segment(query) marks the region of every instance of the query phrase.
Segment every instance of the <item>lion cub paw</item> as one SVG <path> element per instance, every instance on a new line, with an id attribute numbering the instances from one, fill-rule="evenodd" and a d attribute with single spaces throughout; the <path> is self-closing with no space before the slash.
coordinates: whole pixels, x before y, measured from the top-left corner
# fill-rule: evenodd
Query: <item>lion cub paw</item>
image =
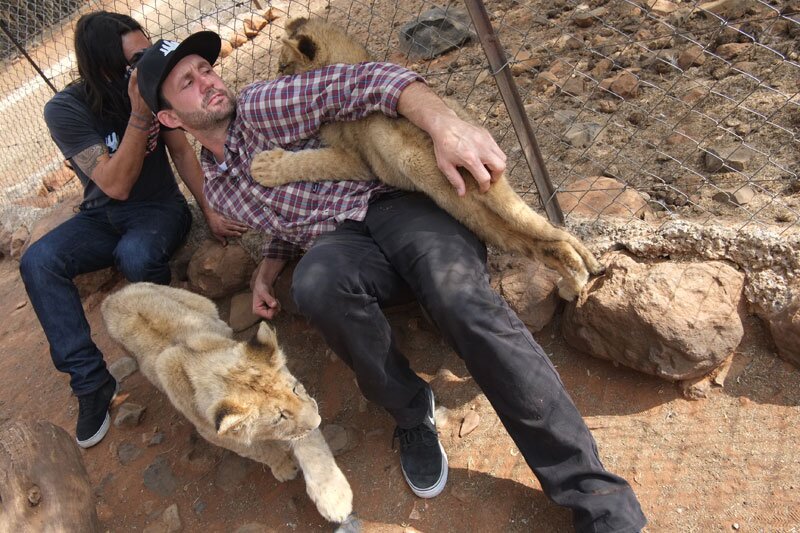
<path id="1" fill-rule="evenodd" d="M 320 479 L 310 479 L 306 476 L 307 493 L 315 504 L 320 514 L 330 522 L 341 523 L 345 522 L 352 511 L 352 491 L 346 479 L 339 469 L 335 467 Z"/>
<path id="2" fill-rule="evenodd" d="M 577 287 L 574 280 L 569 280 L 565 278 L 560 278 L 557 283 L 558 293 L 561 298 L 567 301 L 571 301 L 575 300 L 580 293 L 583 287 Z"/>
<path id="3" fill-rule="evenodd" d="M 270 187 L 283 184 L 281 179 L 283 164 L 289 152 L 280 148 L 273 149 L 261 152 L 255 156 L 251 164 L 251 175 L 255 181 L 264 186 Z"/>
<path id="4" fill-rule="evenodd" d="M 290 456 L 287 455 L 279 462 L 270 465 L 270 468 L 275 478 L 280 482 L 291 480 L 295 478 L 298 472 L 298 467 Z"/>

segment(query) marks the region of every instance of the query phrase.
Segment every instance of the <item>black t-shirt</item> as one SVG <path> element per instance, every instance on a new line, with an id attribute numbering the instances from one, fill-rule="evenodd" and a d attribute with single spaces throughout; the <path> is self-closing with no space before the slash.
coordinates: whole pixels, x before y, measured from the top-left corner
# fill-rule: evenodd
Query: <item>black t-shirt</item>
<path id="1" fill-rule="evenodd" d="M 86 101 L 84 89 L 80 84 L 73 84 L 56 94 L 44 107 L 44 117 L 53 139 L 66 159 L 71 159 L 84 150 L 94 145 L 101 144 L 106 145 L 112 158 L 121 143 L 127 124 L 127 120 L 114 120 L 102 119 L 94 115 Z M 164 141 L 159 133 L 159 121 L 155 120 L 147 141 L 148 145 L 141 172 L 128 197 L 127 202 L 148 201 L 165 201 L 172 200 L 181 195 L 167 157 Z M 73 161 L 73 167 L 84 187 L 84 197 L 81 207 L 85 209 L 97 207 L 118 201 L 108 197 Z"/>

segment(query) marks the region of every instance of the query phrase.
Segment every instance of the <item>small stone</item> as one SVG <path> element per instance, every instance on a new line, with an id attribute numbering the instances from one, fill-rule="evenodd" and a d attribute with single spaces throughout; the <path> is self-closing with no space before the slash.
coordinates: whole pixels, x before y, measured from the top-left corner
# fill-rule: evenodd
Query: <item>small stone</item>
<path id="1" fill-rule="evenodd" d="M 471 410 L 467 414 L 462 421 L 461 426 L 459 432 L 459 437 L 463 438 L 464 437 L 476 429 L 480 422 L 480 418 L 478 414 Z"/>
<path id="2" fill-rule="evenodd" d="M 666 16 L 679 9 L 678 5 L 668 0 L 648 0 L 647 5 L 650 8 L 650 12 L 658 16 Z"/>
<path id="3" fill-rule="evenodd" d="M 715 1 L 706 2 L 699 5 L 699 9 L 712 13 L 728 20 L 740 17 L 746 13 L 747 9 L 747 0 L 713 0 Z"/>
<path id="4" fill-rule="evenodd" d="M 165 434 L 162 432 L 156 432 L 151 435 L 148 435 L 147 446 L 150 447 L 158 445 L 163 442 L 165 438 Z"/>
<path id="5" fill-rule="evenodd" d="M 677 60 L 678 67 L 684 71 L 693 66 L 700 66 L 704 64 L 706 60 L 706 57 L 704 53 L 704 49 L 698 45 L 691 45 L 680 53 Z"/>
<path id="6" fill-rule="evenodd" d="M 215 485 L 220 488 L 225 492 L 232 492 L 241 486 L 242 482 L 247 475 L 253 462 L 234 453 L 226 451 L 216 470 L 216 474 Z"/>
<path id="7" fill-rule="evenodd" d="M 597 104 L 597 111 L 610 114 L 615 112 L 619 109 L 619 104 L 615 101 L 611 100 L 600 100 Z"/>
<path id="8" fill-rule="evenodd" d="M 116 417 L 114 423 L 116 427 L 135 427 L 140 424 L 143 414 L 146 409 L 145 407 L 132 402 L 128 402 L 120 406 Z"/>
<path id="9" fill-rule="evenodd" d="M 165 457 L 157 457 L 154 462 L 145 469 L 144 474 L 144 484 L 146 488 L 162 496 L 169 496 L 174 492 L 177 486 L 177 482 Z"/>
<path id="10" fill-rule="evenodd" d="M 140 456 L 142 452 L 140 448 L 137 447 L 131 443 L 127 442 L 122 442 L 119 446 L 117 450 L 117 455 L 119 460 L 122 465 L 126 465 L 132 462 Z"/>
<path id="11" fill-rule="evenodd" d="M 178 510 L 177 504 L 172 504 L 165 510 L 162 516 L 162 521 L 165 526 L 168 533 L 172 533 L 176 532 L 180 530 L 182 526 Z"/>
<path id="12" fill-rule="evenodd" d="M 728 43 L 719 46 L 716 48 L 715 53 L 724 59 L 729 60 L 738 56 L 747 51 L 752 46 L 751 43 Z"/>
<path id="13" fill-rule="evenodd" d="M 604 7 L 600 7 L 589 11 L 585 10 L 581 10 L 576 13 L 573 18 L 573 21 L 575 25 L 582 28 L 586 28 L 592 26 L 596 20 L 601 20 L 606 15 L 607 11 Z"/>
<path id="14" fill-rule="evenodd" d="M 348 450 L 349 438 L 346 428 L 336 424 L 327 424 L 322 430 L 323 435 L 334 457 L 339 455 Z"/>
<path id="15" fill-rule="evenodd" d="M 727 172 L 732 170 L 743 171 L 755 153 L 752 149 L 744 146 L 736 146 L 732 147 L 713 147 L 708 149 L 705 154 L 704 159 L 706 170 L 713 173 L 723 171 Z"/>
<path id="16" fill-rule="evenodd" d="M 26 306 L 27 305 L 27 301 L 26 300 L 22 300 L 15 305 L 15 310 L 18 310 Z"/>
<path id="17" fill-rule="evenodd" d="M 531 72 L 535 69 L 538 69 L 542 64 L 541 57 L 532 55 L 528 50 L 521 50 L 515 57 L 511 65 L 511 69 L 512 75 L 517 76 Z"/>
<path id="18" fill-rule="evenodd" d="M 704 88 L 697 87 L 688 91 L 681 97 L 681 101 L 682 101 L 688 105 L 693 106 L 702 99 L 706 97 L 708 93 Z"/>
<path id="19" fill-rule="evenodd" d="M 203 500 L 198 499 L 194 503 L 192 507 L 194 513 L 199 516 L 206 509 L 207 505 Z M 257 531 L 266 531 L 262 529 L 263 530 L 254 530 L 250 533 L 254 533 Z M 241 529 L 236 531 L 238 532 L 242 529 Z M 246 526 L 241 526 L 244 527 Z"/>
<path id="20" fill-rule="evenodd" d="M 266 533 L 270 530 L 264 525 L 259 523 L 249 523 L 241 526 L 233 532 L 236 533 Z"/>
<path id="21" fill-rule="evenodd" d="M 620 97 L 624 99 L 630 99 L 638 96 L 639 79 L 634 75 L 629 72 L 622 72 L 616 76 L 604 79 L 600 84 L 600 88 L 608 90 Z"/>
<path id="22" fill-rule="evenodd" d="M 133 357 L 123 356 L 109 365 L 108 370 L 117 381 L 120 382 L 124 381 L 130 375 L 137 371 L 138 367 L 138 363 Z"/>
<path id="23" fill-rule="evenodd" d="M 574 96 L 579 96 L 585 94 L 585 89 L 584 80 L 580 77 L 571 77 L 565 81 L 561 87 L 561 90 L 565 93 Z"/>
<path id="24" fill-rule="evenodd" d="M 412 520 L 419 520 L 421 517 L 421 515 L 417 508 L 415 504 L 411 511 L 409 515 L 409 519 Z"/>
<path id="25" fill-rule="evenodd" d="M 584 148 L 590 145 L 595 139 L 602 129 L 601 125 L 589 123 L 576 123 L 567 130 L 564 135 L 565 140 L 573 146 L 577 148 Z"/>

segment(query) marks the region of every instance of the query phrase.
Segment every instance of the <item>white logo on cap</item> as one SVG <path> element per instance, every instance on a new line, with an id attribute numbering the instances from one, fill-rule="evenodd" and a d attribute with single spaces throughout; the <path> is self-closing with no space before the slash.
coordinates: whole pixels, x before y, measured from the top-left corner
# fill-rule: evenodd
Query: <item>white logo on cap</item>
<path id="1" fill-rule="evenodd" d="M 162 42 L 160 49 L 164 56 L 166 56 L 173 51 L 179 46 L 179 42 L 175 41 L 166 40 Z"/>

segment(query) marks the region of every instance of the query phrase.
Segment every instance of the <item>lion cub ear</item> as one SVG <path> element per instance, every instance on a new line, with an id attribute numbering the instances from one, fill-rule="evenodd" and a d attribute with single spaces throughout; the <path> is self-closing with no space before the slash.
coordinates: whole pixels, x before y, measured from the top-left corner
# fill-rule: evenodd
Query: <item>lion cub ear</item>
<path id="1" fill-rule="evenodd" d="M 275 330 L 266 323 L 262 321 L 255 336 L 246 343 L 246 353 L 251 357 L 257 360 L 266 360 L 277 366 L 281 366 L 285 363 L 282 352 L 280 350 Z"/>
<path id="2" fill-rule="evenodd" d="M 288 35 L 293 35 L 309 21 L 306 17 L 299 17 L 291 20 L 286 24 L 285 29 Z"/>
<path id="3" fill-rule="evenodd" d="M 282 38 L 282 43 L 285 49 L 293 56 L 295 60 L 301 64 L 307 64 L 311 62 L 315 59 L 317 52 L 317 47 L 313 40 L 307 36 L 303 35 L 296 38 Z"/>
<path id="4" fill-rule="evenodd" d="M 213 418 L 216 431 L 218 435 L 224 435 L 230 432 L 238 432 L 246 423 L 251 413 L 251 410 L 240 404 L 230 399 L 226 398 L 217 403 L 213 408 Z"/>

